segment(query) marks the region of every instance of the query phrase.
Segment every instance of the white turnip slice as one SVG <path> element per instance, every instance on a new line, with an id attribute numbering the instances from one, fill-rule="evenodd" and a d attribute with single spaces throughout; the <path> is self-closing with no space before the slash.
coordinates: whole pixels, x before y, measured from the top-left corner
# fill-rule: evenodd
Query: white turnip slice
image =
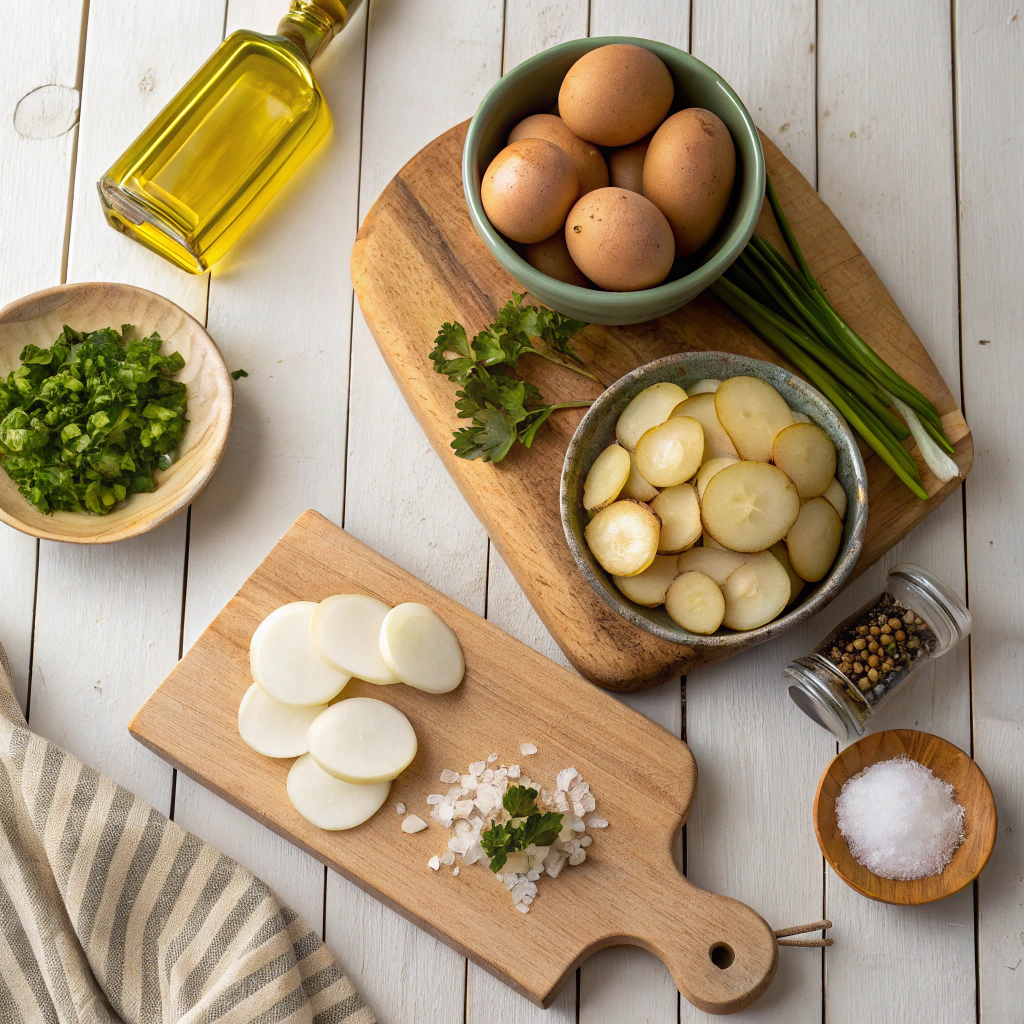
<path id="1" fill-rule="evenodd" d="M 659 518 L 646 503 L 633 500 L 621 500 L 615 502 L 598 513 L 585 529 L 585 539 L 592 553 L 602 567 L 613 576 L 634 576 L 646 569 L 653 561 L 657 553 L 661 526 Z"/>
<path id="2" fill-rule="evenodd" d="M 708 576 L 698 571 L 687 571 L 678 576 L 669 588 L 666 597 L 666 611 L 673 620 L 684 629 L 694 633 L 707 635 L 715 632 L 722 623 L 725 610 L 725 602 L 722 592 L 717 583 Z"/>
<path id="3" fill-rule="evenodd" d="M 310 638 L 310 625 L 317 606 L 314 602 L 294 602 L 276 609 L 262 622 L 253 635 L 250 646 L 250 666 L 253 678 L 269 697 L 282 703 L 306 707 L 326 704 L 341 692 L 349 680 L 349 674 L 328 663 L 318 655 Z"/>
<path id="4" fill-rule="evenodd" d="M 439 615 L 427 606 L 412 601 L 395 606 L 385 618 L 380 629 L 379 642 L 381 654 L 386 664 L 403 683 L 427 692 L 440 694 L 454 690 L 462 681 L 465 671 L 463 651 L 455 633 Z"/>
<path id="5" fill-rule="evenodd" d="M 307 730 L 314 720 L 325 709 L 326 705 L 299 706 L 282 703 L 268 696 L 257 683 L 253 683 L 242 698 L 238 713 L 238 730 L 244 742 L 259 753 L 272 758 L 287 758 L 296 757 L 307 752 Z"/>
<path id="6" fill-rule="evenodd" d="M 638 441 L 635 450 L 635 461 L 641 476 L 650 484 L 658 488 L 673 486 L 687 481 L 696 474 L 703 460 L 704 442 L 703 429 L 698 421 L 688 415 L 671 418 L 647 431 Z"/>
<path id="7" fill-rule="evenodd" d="M 790 599 L 791 585 L 789 574 L 778 559 L 769 551 L 762 551 L 751 558 L 727 578 L 722 588 L 725 604 L 724 625 L 734 630 L 749 630 L 764 625 L 778 616 L 785 608 Z"/>
<path id="8" fill-rule="evenodd" d="M 583 504 L 586 511 L 599 511 L 616 499 L 628 479 L 631 468 L 631 457 L 629 452 L 618 444 L 611 444 L 597 456 L 588 473 L 584 485 Z"/>
<path id="9" fill-rule="evenodd" d="M 785 427 L 793 423 L 792 413 L 785 401 L 771 385 L 761 379 L 747 376 L 737 376 L 724 381 L 715 394 L 716 411 L 719 419 L 738 451 L 741 459 L 768 463 L 772 456 L 772 444 L 777 433 Z"/>
<path id="10" fill-rule="evenodd" d="M 632 452 L 640 438 L 647 430 L 667 420 L 675 407 L 687 397 L 686 392 L 676 384 L 669 382 L 659 382 L 643 390 L 632 399 L 620 415 L 616 425 L 616 437 L 621 445 Z"/>
<path id="11" fill-rule="evenodd" d="M 830 502 L 823 497 L 815 497 L 804 503 L 801 507 L 799 516 L 786 537 L 786 545 L 793 568 L 801 578 L 811 582 L 817 582 L 825 576 L 833 563 L 841 545 L 843 526 L 838 514 Z"/>
<path id="12" fill-rule="evenodd" d="M 696 543 L 702 535 L 700 508 L 695 487 L 688 482 L 666 488 L 650 503 L 652 508 L 660 518 L 662 522 L 658 549 L 661 554 L 680 552 Z"/>
<path id="13" fill-rule="evenodd" d="M 399 681 L 383 660 L 379 647 L 379 637 L 381 626 L 390 609 L 390 605 L 365 595 L 345 594 L 329 597 L 319 603 L 312 618 L 311 634 L 313 646 L 323 659 L 340 671 L 378 685 L 394 684 Z"/>
<path id="14" fill-rule="evenodd" d="M 762 551 L 783 538 L 796 520 L 800 510 L 799 496 L 795 486 L 783 471 L 767 462 L 742 461 L 726 467 L 716 474 L 707 485 L 700 505 L 705 530 L 724 547 L 737 551 L 750 552 Z"/>
<path id="15" fill-rule="evenodd" d="M 731 439 L 717 417 L 715 394 L 705 393 L 701 395 L 692 396 L 677 406 L 670 417 L 687 416 L 694 418 L 701 424 L 704 434 L 704 444 L 703 459 L 705 463 L 711 460 L 721 458 L 738 458 L 738 453 Z"/>
<path id="16" fill-rule="evenodd" d="M 773 460 L 776 466 L 788 475 L 796 487 L 802 501 L 823 494 L 834 477 L 837 463 L 836 450 L 829 436 L 819 427 L 812 423 L 794 423 L 778 432 L 773 443 Z"/>
<path id="17" fill-rule="evenodd" d="M 649 567 L 637 575 L 626 577 L 614 575 L 613 580 L 617 588 L 626 598 L 643 607 L 656 607 L 664 603 L 667 590 L 677 575 L 677 555 L 657 555 Z"/>
<path id="18" fill-rule="evenodd" d="M 402 712 L 388 703 L 373 698 L 353 697 L 330 706 L 311 725 L 308 732 L 309 753 L 323 771 L 337 779 L 359 785 L 389 781 L 399 775 L 414 759 L 418 746 L 415 732 L 410 722 Z"/>
<path id="19" fill-rule="evenodd" d="M 391 787 L 390 781 L 364 785 L 356 785 L 339 780 L 325 773 L 308 753 L 299 757 L 292 766 L 287 777 L 287 791 L 290 801 L 298 813 L 315 826 L 332 831 L 348 829 L 359 825 L 371 818 L 386 801 Z"/>

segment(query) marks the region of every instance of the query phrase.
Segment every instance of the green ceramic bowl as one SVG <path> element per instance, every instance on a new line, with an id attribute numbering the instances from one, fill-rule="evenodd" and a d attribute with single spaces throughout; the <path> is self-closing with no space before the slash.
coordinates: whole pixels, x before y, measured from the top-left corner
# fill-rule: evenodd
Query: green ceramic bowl
<path id="1" fill-rule="evenodd" d="M 839 593 L 862 552 L 868 515 L 868 486 L 865 466 L 852 431 L 836 410 L 817 390 L 784 368 L 765 361 L 719 352 L 686 352 L 659 359 L 629 373 L 610 386 L 588 410 L 571 439 L 564 462 L 560 490 L 561 517 L 567 542 L 580 570 L 596 593 L 612 608 L 639 627 L 660 638 L 688 646 L 743 649 L 780 634 L 819 611 Z M 736 632 L 723 628 L 713 635 L 697 635 L 684 630 L 669 617 L 663 606 L 652 609 L 633 604 L 619 592 L 609 574 L 598 564 L 583 539 L 588 519 L 582 501 L 584 478 L 597 455 L 615 440 L 615 424 L 627 404 L 642 390 L 661 381 L 672 381 L 685 389 L 701 379 L 725 379 L 737 375 L 755 376 L 775 386 L 792 410 L 805 414 L 828 434 L 837 451 L 837 476 L 847 495 L 847 507 L 840 550 L 828 574 L 818 583 L 807 585 L 797 602 L 772 622 L 753 630 Z"/>
<path id="2" fill-rule="evenodd" d="M 689 54 L 664 43 L 627 37 L 597 37 L 569 41 L 547 50 L 521 64 L 500 79 L 486 95 L 470 124 L 463 153 L 463 182 L 467 204 L 474 227 L 496 259 L 515 280 L 545 305 L 588 323 L 615 325 L 646 321 L 673 312 L 711 285 L 736 259 L 752 235 L 762 207 L 765 184 L 765 166 L 759 135 L 749 114 L 735 92 L 716 72 Z M 533 269 L 493 227 L 484 213 L 480 196 L 481 177 L 492 159 L 506 144 L 509 131 L 527 115 L 549 111 L 556 102 L 562 78 L 579 57 L 593 49 L 613 42 L 640 45 L 659 55 L 673 76 L 676 91 L 672 111 L 695 105 L 713 111 L 728 125 L 737 149 L 736 181 L 731 201 L 719 230 L 706 246 L 693 255 L 677 260 L 668 281 L 656 287 L 633 292 L 612 292 L 565 284 Z"/>

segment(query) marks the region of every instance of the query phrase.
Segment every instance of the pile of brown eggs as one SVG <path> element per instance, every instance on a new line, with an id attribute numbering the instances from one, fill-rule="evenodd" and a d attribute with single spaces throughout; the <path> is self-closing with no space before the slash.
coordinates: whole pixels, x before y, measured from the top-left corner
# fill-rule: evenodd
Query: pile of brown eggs
<path id="1" fill-rule="evenodd" d="M 490 162 L 481 182 L 481 202 L 490 221 L 507 239 L 520 244 L 523 257 L 538 271 L 567 283 L 616 291 L 634 291 L 659 285 L 670 274 L 675 258 L 695 253 L 712 238 L 726 211 L 735 180 L 736 152 L 728 127 L 713 112 L 691 106 L 668 116 L 674 97 L 674 82 L 664 62 L 650 50 L 629 44 L 613 44 L 594 49 L 575 62 L 560 85 L 557 112 L 530 115 L 513 128 L 506 147 Z"/>

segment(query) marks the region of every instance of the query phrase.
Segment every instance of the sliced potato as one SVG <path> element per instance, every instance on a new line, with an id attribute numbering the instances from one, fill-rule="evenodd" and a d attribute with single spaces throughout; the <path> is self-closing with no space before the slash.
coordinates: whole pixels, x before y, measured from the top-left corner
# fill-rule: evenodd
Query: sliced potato
<path id="1" fill-rule="evenodd" d="M 836 477 L 832 479 L 822 496 L 832 504 L 841 519 L 845 519 L 847 504 L 847 496 L 845 490 Z"/>
<path id="2" fill-rule="evenodd" d="M 643 478 L 654 487 L 668 487 L 683 483 L 695 475 L 702 461 L 704 445 L 703 430 L 699 422 L 691 417 L 682 416 L 673 418 L 648 430 L 637 443 L 635 453 L 637 468 Z"/>
<path id="3" fill-rule="evenodd" d="M 702 546 L 708 548 L 726 550 L 724 546 L 718 543 L 705 529 L 702 535 Z"/>
<path id="4" fill-rule="evenodd" d="M 806 583 L 794 570 L 784 541 L 779 541 L 768 550 L 777 558 L 786 570 L 790 578 L 791 588 L 788 604 L 792 604 L 803 590 Z"/>
<path id="5" fill-rule="evenodd" d="M 706 378 L 698 381 L 693 385 L 686 389 L 689 396 L 693 396 L 706 393 L 714 394 L 723 381 L 712 378 Z"/>
<path id="6" fill-rule="evenodd" d="M 702 527 L 699 503 L 695 487 L 688 482 L 665 488 L 650 504 L 661 520 L 661 530 L 658 550 L 660 554 L 678 553 L 691 546 L 701 537 Z"/>
<path id="7" fill-rule="evenodd" d="M 317 827 L 327 830 L 342 830 L 355 827 L 372 817 L 386 801 L 391 788 L 391 781 L 367 785 L 356 785 L 339 780 L 325 773 L 308 753 L 297 758 L 288 773 L 286 787 L 289 798 L 297 812 Z"/>
<path id="8" fill-rule="evenodd" d="M 696 479 L 696 486 L 698 497 L 701 501 L 707 485 L 715 475 L 727 466 L 736 463 L 740 459 L 733 457 L 722 457 L 705 461 L 698 472 Z"/>
<path id="9" fill-rule="evenodd" d="M 632 452 L 640 438 L 645 432 L 668 419 L 675 407 L 688 396 L 686 392 L 676 384 L 669 382 L 659 382 L 642 391 L 632 399 L 623 411 L 616 424 L 616 437 L 621 445 Z"/>
<path id="10" fill-rule="evenodd" d="M 704 442 L 703 463 L 723 457 L 738 459 L 738 453 L 728 434 L 719 422 L 716 411 L 714 394 L 707 393 L 692 397 L 682 402 L 673 410 L 672 417 L 689 416 L 697 420 L 701 425 L 704 432 Z"/>
<path id="11" fill-rule="evenodd" d="M 612 444 L 598 455 L 588 473 L 584 485 L 583 504 L 586 511 L 599 511 L 617 498 L 629 476 L 631 467 L 630 453 L 618 444 Z"/>
<path id="12" fill-rule="evenodd" d="M 837 461 L 835 448 L 830 438 L 821 428 L 812 423 L 794 423 L 778 432 L 773 442 L 772 453 L 774 463 L 791 478 L 802 501 L 822 494 L 828 487 L 835 474 Z"/>
<path id="13" fill-rule="evenodd" d="M 724 624 L 731 629 L 746 630 L 757 628 L 776 618 L 785 608 L 790 598 L 791 588 L 790 577 L 780 561 L 769 551 L 762 551 L 748 560 L 728 578 L 722 588 L 725 604 Z"/>
<path id="14" fill-rule="evenodd" d="M 310 726 L 307 736 L 310 755 L 320 768 L 332 777 L 357 785 L 386 782 L 395 778 L 412 762 L 418 747 L 416 734 L 407 717 L 394 706 L 374 698 L 352 697 L 331 705 Z"/>
<path id="15" fill-rule="evenodd" d="M 656 607 L 664 603 L 667 590 L 678 574 L 677 565 L 677 555 L 657 555 L 649 567 L 639 574 L 628 577 L 617 576 L 613 577 L 615 585 L 626 598 L 643 607 Z"/>
<path id="16" fill-rule="evenodd" d="M 725 429 L 742 459 L 768 463 L 772 456 L 772 444 L 777 433 L 785 427 L 793 423 L 792 413 L 785 401 L 771 385 L 758 378 L 746 376 L 737 376 L 725 380 L 715 393 L 716 409 L 719 421 Z"/>
<path id="17" fill-rule="evenodd" d="M 291 758 L 307 753 L 307 729 L 327 705 L 299 706 L 280 703 L 267 695 L 255 681 L 243 696 L 238 713 L 238 727 L 240 735 L 244 742 L 259 753 L 275 758 Z"/>
<path id="18" fill-rule="evenodd" d="M 730 575 L 752 557 L 748 554 L 730 551 L 719 547 L 694 547 L 679 555 L 677 559 L 678 573 L 697 571 L 710 577 L 721 587 Z"/>
<path id="19" fill-rule="evenodd" d="M 380 628 L 391 606 L 367 595 L 352 594 L 330 596 L 319 603 L 312 617 L 310 632 L 313 646 L 320 657 L 340 671 L 378 685 L 398 684 L 398 679 L 382 659 L 379 646 Z"/>
<path id="20" fill-rule="evenodd" d="M 630 464 L 630 470 L 629 475 L 619 494 L 620 499 L 633 499 L 649 503 L 659 493 L 658 489 L 643 479 L 636 467 L 634 452 L 629 452 Z"/>
<path id="21" fill-rule="evenodd" d="M 393 673 L 405 684 L 424 691 L 437 694 L 450 692 L 460 684 L 465 674 L 465 661 L 460 643 L 452 628 L 432 609 L 415 601 L 394 606 L 381 624 L 379 639 L 381 656 Z"/>
<path id="22" fill-rule="evenodd" d="M 691 632 L 705 635 L 714 633 L 722 623 L 726 607 L 722 591 L 713 579 L 699 571 L 687 571 L 677 577 L 668 590 L 666 597 L 666 611 L 677 624 Z"/>
<path id="23" fill-rule="evenodd" d="M 585 538 L 590 549 L 601 566 L 613 576 L 635 576 L 651 565 L 657 553 L 661 526 L 659 517 L 646 503 L 628 499 L 614 502 L 596 515 L 585 528 Z"/>
<path id="24" fill-rule="evenodd" d="M 825 576 L 834 562 L 841 543 L 843 526 L 838 514 L 828 500 L 820 496 L 811 499 L 802 505 L 798 517 L 786 536 L 786 545 L 793 567 L 800 577 L 810 582 L 817 582 Z"/>
<path id="25" fill-rule="evenodd" d="M 735 551 L 750 552 L 762 551 L 783 538 L 794 524 L 800 512 L 799 496 L 793 483 L 781 469 L 767 463 L 744 461 L 726 467 L 716 474 L 705 489 L 701 509 L 705 530 L 722 545 Z"/>

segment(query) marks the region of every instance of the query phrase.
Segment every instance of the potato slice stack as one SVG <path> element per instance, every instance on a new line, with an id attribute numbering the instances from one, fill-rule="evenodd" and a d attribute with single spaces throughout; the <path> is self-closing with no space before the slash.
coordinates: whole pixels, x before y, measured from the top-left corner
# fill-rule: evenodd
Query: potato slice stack
<path id="1" fill-rule="evenodd" d="M 584 535 L 591 552 L 625 597 L 644 608 L 663 605 L 676 624 L 695 634 L 711 634 L 722 628 L 750 631 L 773 620 L 798 598 L 806 584 L 821 581 L 833 565 L 841 544 L 847 497 L 836 476 L 837 455 L 829 435 L 801 414 L 794 414 L 780 394 L 767 382 L 747 375 L 724 380 L 699 380 L 686 391 L 673 382 L 660 382 L 635 395 L 616 423 L 616 441 L 597 456 L 585 480 L 583 503 L 590 519 Z"/>

